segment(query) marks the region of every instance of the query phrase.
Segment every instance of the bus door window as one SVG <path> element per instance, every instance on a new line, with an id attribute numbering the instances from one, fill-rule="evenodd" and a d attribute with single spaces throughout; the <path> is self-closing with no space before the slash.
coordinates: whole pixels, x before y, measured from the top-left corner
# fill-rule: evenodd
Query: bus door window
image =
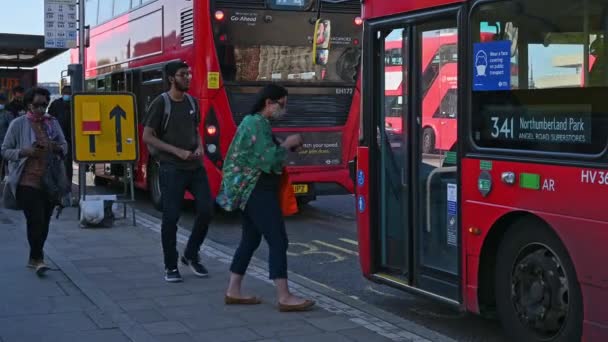
<path id="1" fill-rule="evenodd" d="M 138 108 L 141 108 L 139 118 L 140 123 L 144 119 L 147 108 L 154 99 L 164 91 L 165 87 L 163 70 L 159 68 L 142 70 L 140 76 L 141 82 L 139 86 L 138 103 Z"/>
<path id="2" fill-rule="evenodd" d="M 120 73 L 115 73 L 111 75 L 111 87 L 110 91 L 115 92 L 126 91 L 126 84 L 125 73 L 123 72 L 118 72 Z"/>
<path id="3" fill-rule="evenodd" d="M 420 73 L 422 81 L 420 85 L 421 107 L 418 115 L 421 143 L 417 153 L 418 172 L 417 199 L 420 221 L 416 228 L 418 233 L 417 251 L 421 272 L 431 269 L 453 275 L 458 275 L 458 256 L 457 191 L 456 153 L 448 151 L 457 143 L 457 58 L 457 30 L 451 21 L 439 23 L 433 23 L 432 26 L 422 25 L 417 38 L 418 50 L 415 58 L 419 58 Z"/>
<path id="4" fill-rule="evenodd" d="M 382 220 L 380 238 L 382 255 L 381 259 L 382 266 L 388 271 L 398 275 L 406 275 L 408 271 L 408 247 L 409 234 L 407 224 L 407 218 L 408 196 L 402 182 L 406 178 L 408 145 L 404 128 L 407 127 L 406 108 L 407 97 L 403 93 L 403 84 L 405 71 L 403 67 L 403 52 L 407 47 L 407 37 L 404 37 L 405 29 L 396 29 L 388 32 L 384 32 L 380 42 L 383 47 L 379 65 L 384 69 L 379 84 L 384 98 L 379 104 L 381 108 L 377 116 L 378 141 L 380 152 L 380 163 L 379 168 L 382 193 L 381 192 Z"/>
<path id="5" fill-rule="evenodd" d="M 97 88 L 97 83 L 95 79 L 89 79 L 85 81 L 85 90 L 88 92 L 95 92 Z"/>

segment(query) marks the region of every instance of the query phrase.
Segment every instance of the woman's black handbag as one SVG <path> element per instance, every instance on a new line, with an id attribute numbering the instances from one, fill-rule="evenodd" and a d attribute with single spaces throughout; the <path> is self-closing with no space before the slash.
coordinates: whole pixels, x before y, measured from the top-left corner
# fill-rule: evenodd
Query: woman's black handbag
<path id="1" fill-rule="evenodd" d="M 68 181 L 64 163 L 60 156 L 53 154 L 49 154 L 47 158 L 47 164 L 46 171 L 41 180 L 42 189 L 46 192 L 48 200 L 55 206 L 64 207 L 64 199 L 66 195 L 70 193 L 70 189 L 71 185 Z"/>
<path id="2" fill-rule="evenodd" d="M 7 209 L 16 210 L 20 210 L 18 203 L 14 194 L 11 190 L 10 186 L 8 182 L 8 177 L 6 176 L 3 180 L 2 189 L 3 193 L 2 194 L 3 207 Z M 0 166 L 0 174 L 5 174 L 6 163 L 4 160 Z"/>

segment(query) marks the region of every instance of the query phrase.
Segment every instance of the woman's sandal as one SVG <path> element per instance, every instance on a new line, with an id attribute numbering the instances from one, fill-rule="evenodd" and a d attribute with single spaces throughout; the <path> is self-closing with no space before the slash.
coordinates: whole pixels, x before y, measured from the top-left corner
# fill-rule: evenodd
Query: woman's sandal
<path id="1" fill-rule="evenodd" d="M 305 300 L 303 303 L 294 305 L 284 304 L 279 303 L 278 306 L 280 312 L 296 312 L 307 311 L 315 305 L 315 301 L 309 300 Z"/>
<path id="2" fill-rule="evenodd" d="M 226 305 L 255 305 L 260 304 L 262 303 L 261 299 L 257 297 L 241 298 L 233 297 L 226 295 L 224 300 Z"/>

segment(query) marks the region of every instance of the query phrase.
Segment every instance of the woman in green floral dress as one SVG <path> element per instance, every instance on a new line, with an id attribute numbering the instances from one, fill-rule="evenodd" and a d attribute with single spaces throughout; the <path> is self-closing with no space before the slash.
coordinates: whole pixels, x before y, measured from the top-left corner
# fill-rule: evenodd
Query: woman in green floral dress
<path id="1" fill-rule="evenodd" d="M 222 208 L 229 211 L 240 209 L 242 213 L 243 224 L 242 237 L 233 259 L 230 280 L 225 299 L 225 304 L 261 304 L 260 298 L 242 295 L 241 288 L 243 278 L 252 256 L 264 236 L 269 248 L 269 263 L 270 279 L 274 280 L 277 290 L 277 298 L 280 311 L 300 311 L 308 309 L 314 305 L 313 301 L 294 296 L 289 290 L 287 279 L 287 256 L 288 240 L 278 197 L 280 179 L 287 151 L 299 148 L 303 143 L 300 135 L 290 135 L 280 144 L 272 135 L 270 121 L 284 116 L 288 93 L 286 89 L 277 85 L 267 85 L 258 94 L 256 103 L 250 114 L 243 119 L 231 144 L 223 168 L 223 179 L 217 201 Z"/>

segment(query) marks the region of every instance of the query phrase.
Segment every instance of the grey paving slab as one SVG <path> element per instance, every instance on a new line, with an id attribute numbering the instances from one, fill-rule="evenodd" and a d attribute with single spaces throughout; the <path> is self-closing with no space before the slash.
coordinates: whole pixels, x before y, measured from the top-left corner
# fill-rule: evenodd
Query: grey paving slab
<path id="1" fill-rule="evenodd" d="M 51 331 L 31 333 L 32 332 L 24 332 L 14 335 L 8 335 L 2 339 L 0 341 L 7 342 L 77 342 L 81 341 L 94 342 L 132 342 L 118 329 L 111 329 L 107 330 L 86 331 L 76 332 L 61 332 Z"/>
<path id="2" fill-rule="evenodd" d="M 136 322 L 141 323 L 152 323 L 156 322 L 167 321 L 167 317 L 161 314 L 158 310 L 154 309 L 146 309 L 142 310 L 135 310 L 129 312 L 129 316 L 133 318 Z"/>
<path id="3" fill-rule="evenodd" d="M 306 321 L 318 328 L 328 332 L 334 332 L 342 330 L 351 329 L 359 327 L 358 325 L 348 319 L 348 317 L 340 316 L 332 316 L 334 317 L 314 318 L 307 318 Z"/>
<path id="4" fill-rule="evenodd" d="M 349 338 L 353 341 L 358 342 L 380 342 L 391 341 L 391 339 L 381 336 L 368 329 L 361 327 L 345 330 L 340 331 L 340 334 Z"/>
<path id="5" fill-rule="evenodd" d="M 85 311 L 90 310 L 96 307 L 90 300 L 82 295 L 73 296 L 67 295 L 69 296 L 57 297 L 53 297 L 49 298 L 50 306 L 51 304 L 50 312 L 53 313 L 69 312 L 80 311 Z"/>
<path id="6" fill-rule="evenodd" d="M 160 342 L 197 342 L 197 340 L 193 337 L 191 335 L 182 333 L 183 334 L 174 334 L 168 335 L 156 336 L 156 340 Z M 209 342 L 214 341 L 212 340 L 207 340 L 207 342 Z M 221 341 L 219 340 L 214 340 L 216 341 Z"/>
<path id="7" fill-rule="evenodd" d="M 197 331 L 208 330 L 221 329 L 230 330 L 231 328 L 244 326 L 247 325 L 247 322 L 233 315 L 219 314 L 213 315 L 198 315 L 187 318 L 179 319 L 192 331 Z"/>
<path id="8" fill-rule="evenodd" d="M 324 333 L 322 334 L 318 334 L 295 336 L 290 336 L 287 338 L 282 338 L 281 341 L 290 342 L 352 342 L 353 340 L 349 338 L 339 334 L 335 333 Z"/>
<path id="9" fill-rule="evenodd" d="M 266 338 L 273 337 L 277 337 L 297 335 L 309 335 L 321 333 L 322 331 L 309 323 L 303 320 L 294 320 L 296 321 L 273 322 L 269 322 L 264 325 L 258 325 L 251 327 L 254 332 L 259 335 Z"/>
<path id="10" fill-rule="evenodd" d="M 98 327 L 102 329 L 106 329 L 117 328 L 118 324 L 107 314 L 105 312 L 101 311 L 97 308 L 93 308 L 85 311 L 87 315 Z"/>
<path id="11" fill-rule="evenodd" d="M 97 327 L 89 317 L 84 313 L 78 311 L 73 313 L 58 313 L 39 315 L 16 316 L 5 318 L 0 318 L 0 330 L 3 335 L 16 335 L 21 332 L 30 331 L 34 326 L 39 331 L 52 331 L 63 332 L 89 330 L 95 330 Z"/>
<path id="12" fill-rule="evenodd" d="M 194 338 L 198 341 L 202 342 L 211 341 L 234 342 L 250 341 L 254 341 L 260 339 L 261 337 L 250 329 L 245 327 L 239 327 L 235 328 L 227 329 L 211 330 L 198 333 L 193 333 Z"/>
<path id="13" fill-rule="evenodd" d="M 198 305 L 196 306 L 206 305 L 210 304 L 210 298 L 199 294 L 187 294 L 189 295 L 169 296 L 165 296 L 152 299 L 157 304 L 162 307 L 187 306 Z"/>
<path id="14" fill-rule="evenodd" d="M 128 311 L 136 311 L 140 310 L 153 309 L 157 307 L 156 303 L 151 299 L 128 299 L 124 300 L 120 300 L 116 302 L 123 310 Z"/>
<path id="15" fill-rule="evenodd" d="M 143 326 L 147 331 L 153 335 L 167 335 L 185 333 L 189 332 L 188 328 L 181 323 L 176 321 L 161 321 L 163 322 L 158 322 L 143 324 Z"/>

